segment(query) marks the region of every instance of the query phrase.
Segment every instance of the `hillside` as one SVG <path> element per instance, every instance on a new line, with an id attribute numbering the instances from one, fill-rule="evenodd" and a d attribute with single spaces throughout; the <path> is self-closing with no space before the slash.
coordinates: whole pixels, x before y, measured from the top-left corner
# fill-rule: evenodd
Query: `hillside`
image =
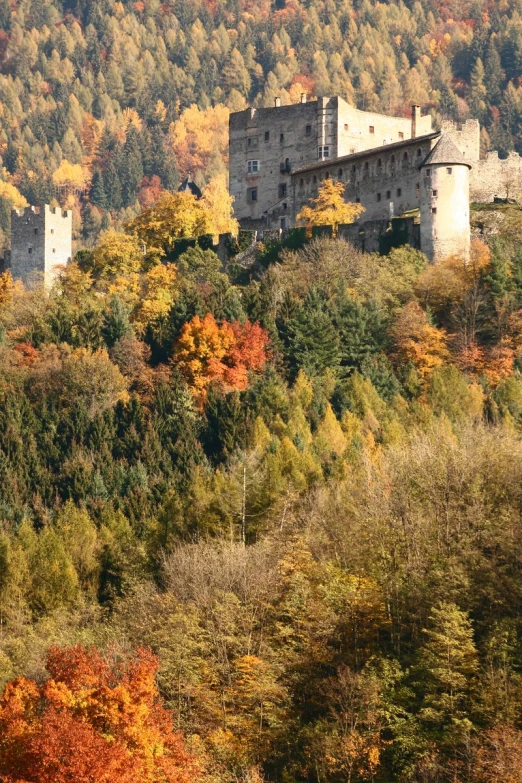
<path id="1" fill-rule="evenodd" d="M 91 243 L 99 230 L 136 213 L 140 205 L 151 203 L 162 188 L 172 189 L 189 172 L 202 184 L 226 171 L 228 110 L 241 108 L 247 103 L 270 105 L 277 94 L 285 101 L 296 100 L 303 90 L 310 95 L 338 94 L 361 108 L 406 115 L 412 102 L 421 103 L 425 111 L 462 120 L 472 115 L 484 123 L 483 146 L 502 150 L 521 149 L 520 120 L 522 98 L 518 81 L 522 56 L 519 2 L 511 0 L 499 4 L 489 0 L 415 3 L 336 0 L 297 1 L 203 0 L 128 2 L 52 2 L 48 0 L 0 1 L 0 153 L 2 158 L 0 228 L 8 230 L 8 210 L 13 203 L 40 204 L 53 198 L 75 208 L 76 239 Z"/>

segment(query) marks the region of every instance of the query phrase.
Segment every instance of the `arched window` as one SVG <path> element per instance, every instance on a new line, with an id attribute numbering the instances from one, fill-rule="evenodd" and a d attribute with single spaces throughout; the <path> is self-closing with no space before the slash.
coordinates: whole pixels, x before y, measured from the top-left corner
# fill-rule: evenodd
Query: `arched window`
<path id="1" fill-rule="evenodd" d="M 417 157 L 421 157 L 422 155 L 422 149 L 419 148 L 417 151 Z"/>
<path id="2" fill-rule="evenodd" d="M 382 168 L 382 159 L 379 158 L 377 162 L 377 166 L 379 169 Z"/>
<path id="3" fill-rule="evenodd" d="M 324 176 L 325 179 L 329 179 L 330 177 L 330 173 L 328 172 L 326 172 Z"/>
<path id="4" fill-rule="evenodd" d="M 303 187 L 304 185 L 304 180 L 302 177 L 300 180 L 300 187 Z"/>
<path id="5" fill-rule="evenodd" d="M 395 160 L 395 155 L 392 155 L 390 161 L 390 162 L 392 166 L 395 165 L 396 159 Z"/>
<path id="6" fill-rule="evenodd" d="M 403 161 L 406 162 L 409 160 L 409 156 L 407 151 L 405 151 L 403 157 Z"/>
<path id="7" fill-rule="evenodd" d="M 364 170 L 367 171 L 369 170 L 369 162 L 367 162 L 369 161 L 365 162 L 364 166 Z"/>
<path id="8" fill-rule="evenodd" d="M 357 170 L 355 165 L 353 165 L 352 168 L 352 174 L 355 175 Z"/>
<path id="9" fill-rule="evenodd" d="M 338 178 L 341 179 L 342 179 L 343 175 L 343 170 L 341 167 L 338 171 Z"/>
<path id="10" fill-rule="evenodd" d="M 313 175 L 313 180 L 312 180 L 315 185 L 317 182 L 317 176 L 315 175 Z"/>

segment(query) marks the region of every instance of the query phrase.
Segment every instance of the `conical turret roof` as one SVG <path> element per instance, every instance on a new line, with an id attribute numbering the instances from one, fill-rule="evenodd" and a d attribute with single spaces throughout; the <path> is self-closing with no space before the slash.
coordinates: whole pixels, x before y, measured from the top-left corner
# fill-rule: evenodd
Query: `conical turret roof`
<path id="1" fill-rule="evenodd" d="M 421 167 L 433 165 L 464 165 L 471 169 L 471 165 L 457 147 L 449 135 L 443 134 L 437 143 L 423 163 Z"/>

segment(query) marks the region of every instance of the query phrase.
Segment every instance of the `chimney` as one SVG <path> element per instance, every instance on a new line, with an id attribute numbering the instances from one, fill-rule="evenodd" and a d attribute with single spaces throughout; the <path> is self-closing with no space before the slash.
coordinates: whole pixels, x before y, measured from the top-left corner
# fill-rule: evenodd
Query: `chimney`
<path id="1" fill-rule="evenodd" d="M 281 105 L 281 101 L 280 97 L 276 97 L 274 100 L 274 106 L 276 107 L 280 107 Z"/>
<path id="2" fill-rule="evenodd" d="M 412 105 L 412 130 L 411 135 L 412 139 L 417 137 L 418 133 L 418 125 L 421 118 L 421 107 L 418 105 Z"/>
<path id="3" fill-rule="evenodd" d="M 302 104 L 306 104 L 307 102 L 307 97 L 306 93 L 302 93 L 301 96 L 301 102 Z"/>

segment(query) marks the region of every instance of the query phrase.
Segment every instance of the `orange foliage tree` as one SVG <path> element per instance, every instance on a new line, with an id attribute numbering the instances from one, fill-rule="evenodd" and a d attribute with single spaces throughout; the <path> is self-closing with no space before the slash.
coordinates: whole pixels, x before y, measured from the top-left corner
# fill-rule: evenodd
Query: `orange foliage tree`
<path id="1" fill-rule="evenodd" d="M 197 316 L 183 326 L 180 336 L 174 348 L 174 361 L 186 378 L 195 396 L 204 404 L 210 383 L 218 383 L 226 390 L 245 390 L 248 385 L 248 371 L 260 371 L 265 366 L 267 358 L 268 333 L 257 324 L 222 321 L 220 325 L 209 312 L 203 319 Z"/>
<path id="2" fill-rule="evenodd" d="M 449 356 L 447 348 L 447 336 L 445 332 L 430 325 L 425 312 L 416 302 L 411 302 L 400 312 L 390 331 L 390 335 L 394 343 L 396 357 L 399 362 L 414 364 L 422 380 L 426 380 L 435 368 L 441 366 Z"/>
<path id="3" fill-rule="evenodd" d="M 39 686 L 34 680 L 19 678 L 8 684 L 0 701 L 0 780 L 4 783 L 127 783 L 188 783 L 198 779 L 198 769 L 194 760 L 184 749 L 181 736 L 173 731 L 171 717 L 159 702 L 155 677 L 158 666 L 157 659 L 147 650 L 138 650 L 134 658 L 108 664 L 95 649 L 87 649 L 79 646 L 64 649 L 52 648 L 49 652 L 46 666 L 51 678 Z"/>

